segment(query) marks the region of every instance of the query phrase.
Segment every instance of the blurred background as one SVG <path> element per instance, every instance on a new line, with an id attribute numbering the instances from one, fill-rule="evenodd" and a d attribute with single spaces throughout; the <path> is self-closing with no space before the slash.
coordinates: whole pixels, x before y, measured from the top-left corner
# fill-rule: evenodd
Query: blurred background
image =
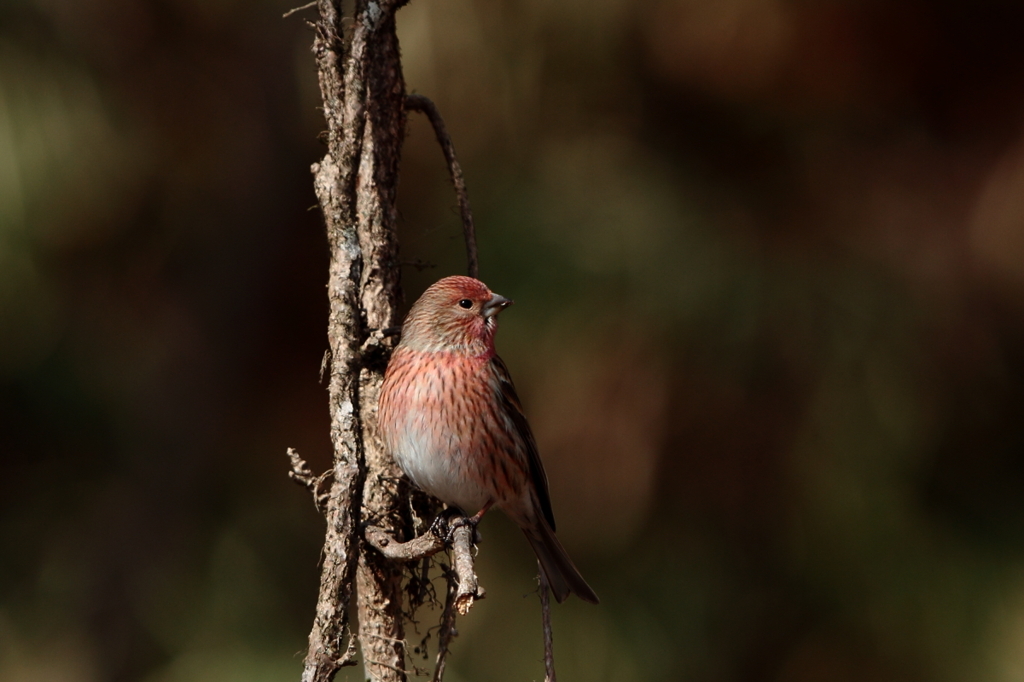
<path id="1" fill-rule="evenodd" d="M 408 88 L 436 100 L 460 151 L 479 228 L 483 280 L 518 304 L 503 316 L 498 347 L 514 374 L 548 468 L 560 537 L 604 602 L 598 609 L 573 599 L 554 610 L 556 659 L 563 680 L 1010 682 L 1024 680 L 1024 8 L 1008 0 L 588 0 L 414 0 L 398 14 Z M 323 524 L 306 492 L 288 480 L 285 447 L 297 447 L 318 472 L 329 464 L 327 395 L 317 376 L 326 343 L 326 245 L 308 168 L 323 152 L 308 11 L 283 20 L 284 0 L 2 0 L 0 14 L 0 676 L 4 682 L 174 682 L 298 680 L 316 597 Z M 544 676 L 533 557 L 519 532 L 498 514 L 485 521 L 478 568 L 489 597 L 460 623 L 448 680 L 523 680 Z M 465 270 L 459 220 L 440 152 L 425 121 L 411 118 L 399 193 L 406 296 L 410 302 L 433 280 Z M 418 642 L 436 616 L 425 611 L 408 639 Z"/>

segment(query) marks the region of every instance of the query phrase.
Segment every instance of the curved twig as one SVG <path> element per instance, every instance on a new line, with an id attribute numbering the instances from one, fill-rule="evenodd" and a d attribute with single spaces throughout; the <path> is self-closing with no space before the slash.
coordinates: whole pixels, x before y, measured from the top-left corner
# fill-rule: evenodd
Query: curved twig
<path id="1" fill-rule="evenodd" d="M 474 225 L 465 182 L 461 167 L 456 157 L 453 143 L 447 131 L 443 120 L 435 104 L 427 97 L 420 95 L 408 95 L 405 104 L 407 110 L 417 111 L 426 115 L 431 123 L 448 165 L 453 185 L 458 199 L 466 246 L 468 265 L 468 274 L 475 279 L 479 277 L 478 255 Z"/>
<path id="2" fill-rule="evenodd" d="M 445 539 L 432 531 L 429 531 L 418 537 L 406 542 L 400 542 L 396 540 L 385 530 L 376 526 L 368 526 L 365 530 L 365 536 L 370 545 L 379 551 L 386 557 L 393 560 L 405 562 L 416 561 L 434 555 L 445 548 Z"/>
<path id="3" fill-rule="evenodd" d="M 466 615 L 475 601 L 484 597 L 486 591 L 480 587 L 475 571 L 473 557 L 473 525 L 466 519 L 459 517 L 443 525 L 450 529 L 452 562 L 456 581 L 454 597 L 454 605 L 459 615 Z M 406 542 L 400 542 L 382 528 L 370 525 L 365 528 L 364 535 L 368 543 L 389 559 L 405 562 L 416 561 L 436 554 L 447 547 L 445 537 L 449 535 L 445 528 L 432 528 L 420 536 Z"/>

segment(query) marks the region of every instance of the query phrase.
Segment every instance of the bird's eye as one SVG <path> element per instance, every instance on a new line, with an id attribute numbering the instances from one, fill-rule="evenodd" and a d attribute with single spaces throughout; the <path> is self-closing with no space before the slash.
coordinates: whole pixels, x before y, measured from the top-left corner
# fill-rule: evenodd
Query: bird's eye
<path id="1" fill-rule="evenodd" d="M 469 309 L 473 306 L 473 302 L 469 299 L 463 299 L 458 302 L 459 306 L 465 309 Z"/>

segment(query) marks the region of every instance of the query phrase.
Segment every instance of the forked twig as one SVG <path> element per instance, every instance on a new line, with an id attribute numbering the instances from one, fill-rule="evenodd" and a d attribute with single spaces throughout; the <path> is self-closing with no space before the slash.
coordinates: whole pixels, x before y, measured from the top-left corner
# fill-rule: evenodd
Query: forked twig
<path id="1" fill-rule="evenodd" d="M 458 199 L 467 252 L 468 274 L 475 279 L 479 277 L 478 255 L 474 225 L 465 182 L 461 167 L 456 157 L 453 143 L 447 131 L 443 120 L 435 104 L 427 97 L 420 95 L 408 95 L 405 101 L 406 109 L 423 113 L 428 117 L 448 164 L 453 185 Z"/>

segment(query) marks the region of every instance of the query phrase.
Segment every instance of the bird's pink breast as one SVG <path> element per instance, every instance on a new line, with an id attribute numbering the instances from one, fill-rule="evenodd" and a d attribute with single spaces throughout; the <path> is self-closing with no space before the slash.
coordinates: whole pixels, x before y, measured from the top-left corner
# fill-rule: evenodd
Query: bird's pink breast
<path id="1" fill-rule="evenodd" d="M 473 514 L 490 501 L 501 502 L 515 489 L 522 490 L 508 474 L 508 467 L 501 473 L 500 460 L 507 458 L 515 447 L 509 436 L 511 429 L 506 417 L 496 409 L 494 380 L 488 356 L 469 357 L 452 353 L 414 351 L 399 346 L 389 364 L 380 401 L 381 430 L 386 445 L 402 469 L 417 486 L 445 502 Z"/>

